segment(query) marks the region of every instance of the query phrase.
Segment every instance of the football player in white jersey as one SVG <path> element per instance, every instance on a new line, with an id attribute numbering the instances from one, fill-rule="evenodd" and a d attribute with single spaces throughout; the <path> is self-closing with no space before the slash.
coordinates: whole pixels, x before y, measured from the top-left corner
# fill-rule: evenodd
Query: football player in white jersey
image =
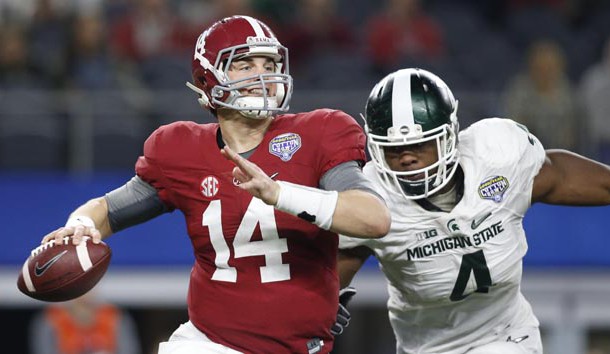
<path id="1" fill-rule="evenodd" d="M 366 103 L 365 116 L 368 146 L 372 159 L 364 168 L 365 173 L 385 199 L 392 213 L 391 231 L 385 238 L 365 240 L 342 237 L 340 242 L 339 271 L 342 287 L 347 287 L 368 256 L 375 255 L 388 281 L 389 298 L 388 303 L 389 316 L 397 341 L 397 354 L 542 354 L 538 320 L 520 290 L 522 263 L 527 247 L 522 221 L 527 209 L 535 202 L 568 205 L 610 205 L 610 167 L 564 150 L 545 150 L 538 140 L 522 126 L 509 119 L 492 118 L 480 120 L 459 133 L 456 102 L 449 87 L 435 75 L 422 69 L 403 69 L 388 75 L 374 87 Z"/>

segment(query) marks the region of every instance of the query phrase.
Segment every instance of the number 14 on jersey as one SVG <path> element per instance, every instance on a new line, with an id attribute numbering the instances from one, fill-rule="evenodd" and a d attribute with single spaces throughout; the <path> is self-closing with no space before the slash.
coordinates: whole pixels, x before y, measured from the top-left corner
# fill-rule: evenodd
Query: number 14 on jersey
<path id="1" fill-rule="evenodd" d="M 235 235 L 232 245 L 235 258 L 255 256 L 265 256 L 265 265 L 260 267 L 260 274 L 262 283 L 290 280 L 290 265 L 282 263 L 282 254 L 288 252 L 287 240 L 279 237 L 273 207 L 256 198 L 252 199 Z M 221 220 L 222 212 L 222 205 L 221 200 L 212 200 L 202 216 L 202 226 L 208 227 L 210 240 L 216 254 L 215 259 L 216 269 L 212 277 L 213 280 L 231 282 L 237 282 L 238 278 L 237 268 L 229 265 L 231 251 L 224 234 Z M 257 224 L 260 225 L 262 240 L 251 240 Z"/>

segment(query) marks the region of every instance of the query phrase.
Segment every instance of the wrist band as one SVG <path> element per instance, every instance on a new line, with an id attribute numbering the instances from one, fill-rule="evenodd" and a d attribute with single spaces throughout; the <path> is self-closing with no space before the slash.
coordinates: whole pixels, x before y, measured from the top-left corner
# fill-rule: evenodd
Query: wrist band
<path id="1" fill-rule="evenodd" d="M 64 227 L 75 227 L 81 225 L 91 228 L 95 228 L 95 224 L 93 220 L 90 217 L 86 216 L 71 216 L 66 223 Z"/>
<path id="2" fill-rule="evenodd" d="M 296 216 L 317 225 L 322 229 L 329 230 L 332 224 L 333 215 L 337 205 L 338 195 L 338 191 L 327 191 L 315 188 L 304 186 L 283 181 L 277 181 L 280 186 L 280 190 L 275 208 L 282 211 Z"/>

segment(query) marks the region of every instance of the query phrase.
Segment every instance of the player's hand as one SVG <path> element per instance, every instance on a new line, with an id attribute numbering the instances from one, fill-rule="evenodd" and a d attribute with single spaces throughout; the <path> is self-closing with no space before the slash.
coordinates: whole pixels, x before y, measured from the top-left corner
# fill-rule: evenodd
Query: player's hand
<path id="1" fill-rule="evenodd" d="M 331 328 L 331 333 L 335 336 L 342 334 L 345 328 L 349 326 L 351 315 L 346 306 L 354 295 L 357 293 L 356 289 L 352 287 L 347 287 L 340 290 L 339 295 L 339 305 L 335 324 Z"/>
<path id="2" fill-rule="evenodd" d="M 74 226 L 61 227 L 51 232 L 43 237 L 41 244 L 54 240 L 57 245 L 63 242 L 63 238 L 72 236 L 72 243 L 76 245 L 80 244 L 85 236 L 90 237 L 93 243 L 99 243 L 102 238 L 100 231 L 94 227 L 88 227 L 84 225 L 78 225 Z"/>
<path id="3" fill-rule="evenodd" d="M 235 163 L 236 166 L 233 170 L 233 177 L 239 182 L 238 187 L 247 191 L 254 196 L 262 200 L 267 204 L 271 205 L 275 205 L 277 202 L 279 194 L 280 186 L 263 171 L 260 167 L 236 153 L 227 146 L 220 150 L 222 155 L 229 160 Z"/>

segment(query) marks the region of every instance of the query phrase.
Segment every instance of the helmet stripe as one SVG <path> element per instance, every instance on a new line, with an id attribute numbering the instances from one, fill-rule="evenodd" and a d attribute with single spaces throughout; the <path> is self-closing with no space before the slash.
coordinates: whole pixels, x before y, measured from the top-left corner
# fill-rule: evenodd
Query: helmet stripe
<path id="1" fill-rule="evenodd" d="M 265 33 L 262 27 L 259 22 L 255 19 L 251 17 L 247 16 L 243 16 L 243 18 L 247 20 L 253 29 L 256 37 L 268 37 Z"/>
<path id="2" fill-rule="evenodd" d="M 394 77 L 392 89 L 392 124 L 394 127 L 411 126 L 415 124 L 414 119 L 411 92 L 411 73 L 407 71 L 406 75 L 397 75 Z"/>

